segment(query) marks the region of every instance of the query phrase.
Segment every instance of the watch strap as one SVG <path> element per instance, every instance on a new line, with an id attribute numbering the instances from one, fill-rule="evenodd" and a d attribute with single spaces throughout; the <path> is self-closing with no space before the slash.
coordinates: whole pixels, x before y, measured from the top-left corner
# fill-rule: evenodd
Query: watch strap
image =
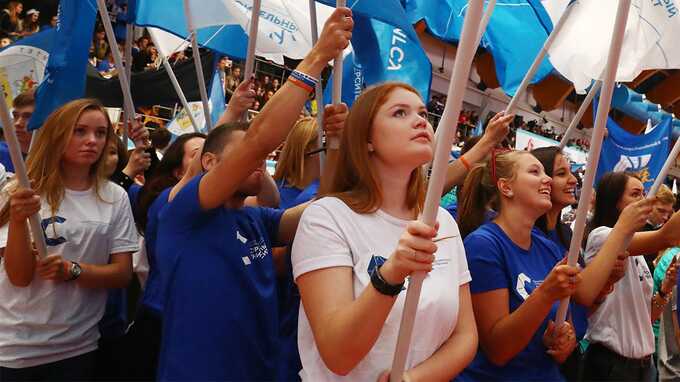
<path id="1" fill-rule="evenodd" d="M 403 289 L 404 283 L 396 285 L 391 284 L 385 281 L 380 272 L 382 265 L 375 268 L 371 275 L 371 283 L 376 290 L 383 295 L 394 296 L 398 295 L 401 291 Z"/>

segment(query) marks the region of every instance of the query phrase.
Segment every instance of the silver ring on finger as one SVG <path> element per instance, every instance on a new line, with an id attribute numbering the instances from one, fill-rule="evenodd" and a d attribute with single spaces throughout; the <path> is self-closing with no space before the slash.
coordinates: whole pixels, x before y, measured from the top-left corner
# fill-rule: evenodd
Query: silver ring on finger
<path id="1" fill-rule="evenodd" d="M 416 250 L 413 250 L 412 252 L 412 256 L 416 261 L 418 257 L 418 255 L 417 257 L 418 253 Z"/>

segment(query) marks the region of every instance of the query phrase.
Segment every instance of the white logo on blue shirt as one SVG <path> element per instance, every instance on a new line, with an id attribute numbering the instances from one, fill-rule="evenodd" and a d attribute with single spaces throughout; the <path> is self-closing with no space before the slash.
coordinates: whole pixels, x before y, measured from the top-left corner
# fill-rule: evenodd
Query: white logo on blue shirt
<path id="1" fill-rule="evenodd" d="M 269 248 L 267 244 L 263 238 L 256 240 L 250 240 L 244 236 L 237 229 L 236 234 L 236 239 L 248 247 L 248 256 L 243 256 L 242 259 L 243 263 L 247 266 L 251 264 L 255 261 L 263 259 L 267 256 L 269 252 Z"/>
<path id="2" fill-rule="evenodd" d="M 244 245 L 247 241 L 247 240 L 244 236 L 243 237 L 237 229 L 236 234 L 236 239 L 243 243 Z"/>
<path id="3" fill-rule="evenodd" d="M 518 276 L 517 281 L 516 290 L 519 295 L 525 300 L 529 297 L 529 294 L 526 289 L 526 282 L 531 282 L 531 280 L 528 276 L 521 272 Z"/>

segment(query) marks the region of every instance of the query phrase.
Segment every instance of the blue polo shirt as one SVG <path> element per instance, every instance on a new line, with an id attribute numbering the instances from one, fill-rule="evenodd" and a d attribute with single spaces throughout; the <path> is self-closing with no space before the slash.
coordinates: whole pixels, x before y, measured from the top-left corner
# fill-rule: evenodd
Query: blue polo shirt
<path id="1" fill-rule="evenodd" d="M 166 189 L 158 195 L 149 208 L 147 215 L 147 222 L 145 230 L 145 243 L 147 256 L 149 264 L 149 272 L 142 299 L 142 304 L 160 317 L 163 309 L 162 296 L 163 296 L 162 269 L 159 262 L 163 260 L 158 258 L 157 253 L 156 246 L 160 214 L 163 209 L 168 203 L 169 194 L 172 188 L 171 187 Z"/>
<path id="2" fill-rule="evenodd" d="M 162 381 L 171 380 L 271 380 L 275 379 L 278 348 L 278 325 L 276 279 L 271 252 L 272 243 L 276 243 L 276 239 L 282 211 L 264 208 L 228 209 L 221 207 L 206 211 L 200 207 L 198 193 L 201 175 L 186 185 L 161 213 L 156 247 L 157 254 L 169 268 L 164 302 L 162 340 L 157 378 Z"/>
<path id="3" fill-rule="evenodd" d="M 475 294 L 500 289 L 507 289 L 509 296 L 509 312 L 513 313 L 545 278 L 553 268 L 563 257 L 556 245 L 537 230 L 532 230 L 530 249 L 525 250 L 515 244 L 496 223 L 487 223 L 467 236 L 464 242 L 469 268 L 472 276 L 471 293 Z M 562 381 L 563 378 L 559 371 L 558 365 L 547 353 L 542 338 L 547 326 L 548 320 L 554 320 L 559 302 L 555 302 L 551 310 L 526 347 L 504 366 L 500 367 L 491 363 L 480 347 L 473 362 L 458 376 L 457 381 Z"/>
<path id="4" fill-rule="evenodd" d="M 293 187 L 281 180 L 277 182 L 277 186 L 280 197 L 280 203 L 279 205 L 281 209 L 288 209 L 308 201 L 314 198 L 318 192 L 319 186 L 319 180 L 314 181 L 304 189 Z"/>

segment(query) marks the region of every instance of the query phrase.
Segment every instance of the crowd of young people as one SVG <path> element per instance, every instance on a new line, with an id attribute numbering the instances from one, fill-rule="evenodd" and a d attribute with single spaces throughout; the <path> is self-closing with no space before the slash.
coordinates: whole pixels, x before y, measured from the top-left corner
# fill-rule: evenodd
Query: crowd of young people
<path id="1" fill-rule="evenodd" d="M 653 381 L 655 344 L 652 323 L 662 316 L 659 361 L 661 378 L 677 378 L 674 357 L 680 332 L 670 306 L 676 283 L 675 250 L 680 232 L 680 215 L 665 211 L 666 198 L 645 200 L 642 182 L 627 173 L 610 173 L 601 178 L 579 265 L 570 267 L 564 259 L 573 233 L 560 219 L 562 209 L 575 203 L 575 180 L 566 157 L 557 147 L 525 151 L 498 150 L 515 116 L 499 114 L 490 120 L 484 135 L 447 169 L 445 194 L 457 186 L 460 202 L 452 212 L 439 208 L 435 228 L 419 222 L 427 186 L 425 165 L 433 159 L 434 134 L 423 99 L 413 87 L 402 83 L 385 83 L 365 89 L 349 110 L 345 105 L 326 106 L 322 128 L 327 141 L 337 140 L 340 144 L 319 146 L 319 130 L 315 120 L 300 113 L 324 67 L 349 44 L 353 26 L 350 9 L 339 7 L 327 21 L 316 45 L 251 123 L 240 119 L 257 97 L 252 78 L 237 86 L 225 114 L 210 133 L 178 136 L 157 164 L 144 144 L 149 135 L 137 124 L 130 126 L 131 138 L 141 146 L 128 154 L 99 102 L 89 99 L 74 100 L 55 111 L 32 139 L 24 128 L 34 106 L 29 94 L 15 100 L 15 121 L 32 185 L 26 190 L 11 180 L 4 186 L 5 203 L 0 210 L 0 380 L 225 380 L 386 381 L 394 354 L 410 274 L 426 271 L 413 336 L 402 381 L 601 380 Z M 49 254 L 39 257 L 26 219 L 39 211 Z M 273 178 L 265 170 L 265 158 L 283 143 L 283 150 Z M 567 322 L 555 324 L 559 301 L 572 297 Z M 126 317 L 134 279 L 141 290 L 133 317 Z M 138 277 L 140 257 L 148 261 L 148 277 Z M 656 257 L 654 277 L 644 257 Z"/>

